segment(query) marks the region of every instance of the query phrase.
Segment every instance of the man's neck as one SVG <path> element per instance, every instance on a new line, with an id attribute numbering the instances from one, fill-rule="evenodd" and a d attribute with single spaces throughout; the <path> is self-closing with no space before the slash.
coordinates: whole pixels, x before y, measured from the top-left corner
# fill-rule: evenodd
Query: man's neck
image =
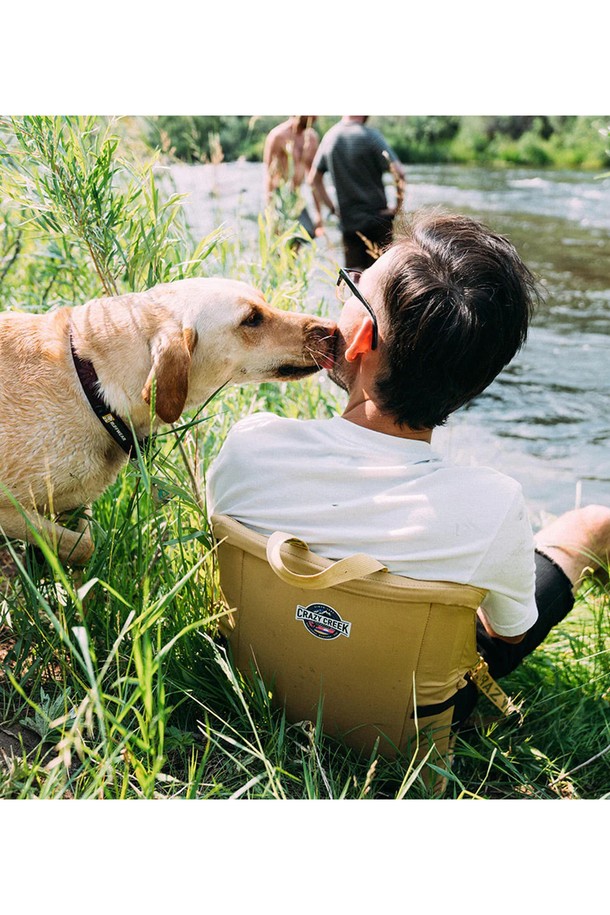
<path id="1" fill-rule="evenodd" d="M 432 436 L 432 429 L 420 430 L 415 430 L 403 425 L 398 425 L 391 415 L 382 412 L 371 399 L 363 399 L 354 403 L 350 400 L 343 414 L 343 418 L 355 424 L 383 434 L 430 443 Z"/>

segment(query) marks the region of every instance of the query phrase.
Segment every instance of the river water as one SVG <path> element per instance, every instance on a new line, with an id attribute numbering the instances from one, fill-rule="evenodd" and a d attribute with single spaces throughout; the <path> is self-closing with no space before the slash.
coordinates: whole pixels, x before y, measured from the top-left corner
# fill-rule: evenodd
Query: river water
<path id="1" fill-rule="evenodd" d="M 578 504 L 610 501 L 610 205 L 610 180 L 590 173 L 512 169 L 494 170 L 462 166 L 409 166 L 405 209 L 434 208 L 471 215 L 510 238 L 543 287 L 544 301 L 536 314 L 525 347 L 484 393 L 452 417 L 446 427 L 435 431 L 432 446 L 461 462 L 484 464 L 506 472 L 521 481 L 534 526 Z M 242 238 L 246 247 L 258 236 L 256 219 L 263 206 L 263 172 L 260 164 L 239 162 L 216 165 L 173 166 L 170 172 L 177 191 L 187 194 L 185 202 L 188 221 L 194 233 L 204 235 L 223 224 L 227 233 Z M 326 236 L 317 243 L 316 260 L 321 267 L 312 278 L 309 297 L 334 297 L 333 282 L 325 270 L 343 262 L 337 221 L 330 221 Z"/>

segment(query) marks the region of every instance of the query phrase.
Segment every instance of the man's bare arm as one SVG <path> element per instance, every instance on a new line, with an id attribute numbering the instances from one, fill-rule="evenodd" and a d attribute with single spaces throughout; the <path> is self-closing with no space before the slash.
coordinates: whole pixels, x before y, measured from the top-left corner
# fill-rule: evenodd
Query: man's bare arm
<path id="1" fill-rule="evenodd" d="M 495 632 L 491 626 L 483 610 L 480 607 L 477 613 L 479 618 L 487 633 L 490 637 L 498 639 L 510 644 L 518 644 L 525 638 L 526 633 L 511 637 L 500 635 Z"/>
<path id="2" fill-rule="evenodd" d="M 278 158 L 278 146 L 279 146 L 277 134 L 272 130 L 268 135 L 265 141 L 263 153 L 263 161 L 265 168 L 265 184 L 264 186 L 266 202 L 268 203 L 272 192 L 278 185 L 278 174 L 280 170 Z"/>
<path id="3" fill-rule="evenodd" d="M 405 172 L 400 163 L 396 159 L 392 159 L 387 151 L 383 150 L 383 156 L 387 163 L 390 172 L 393 178 L 396 190 L 396 200 L 395 213 L 397 214 L 401 211 L 404 201 L 406 185 L 406 177 Z"/>
<path id="4" fill-rule="evenodd" d="M 308 177 L 308 182 L 311 186 L 317 217 L 316 227 L 321 229 L 323 225 L 322 210 L 322 205 L 326 206 L 332 215 L 335 213 L 335 207 L 325 188 L 323 177 L 323 173 L 312 167 Z"/>

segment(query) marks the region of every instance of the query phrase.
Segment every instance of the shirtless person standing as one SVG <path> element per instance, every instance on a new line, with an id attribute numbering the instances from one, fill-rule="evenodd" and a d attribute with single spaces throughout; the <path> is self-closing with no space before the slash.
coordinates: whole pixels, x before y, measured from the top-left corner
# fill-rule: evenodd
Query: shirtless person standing
<path id="1" fill-rule="evenodd" d="M 287 185 L 292 192 L 294 204 L 301 187 L 309 172 L 319 144 L 319 137 L 313 126 L 317 116 L 293 116 L 272 129 L 266 138 L 263 157 L 265 168 L 265 196 L 267 205 L 273 200 L 274 192 L 280 193 L 282 188 Z M 304 205 L 296 217 L 311 237 L 322 233 L 321 202 L 315 189 L 313 195 L 318 217 L 315 227 Z"/>

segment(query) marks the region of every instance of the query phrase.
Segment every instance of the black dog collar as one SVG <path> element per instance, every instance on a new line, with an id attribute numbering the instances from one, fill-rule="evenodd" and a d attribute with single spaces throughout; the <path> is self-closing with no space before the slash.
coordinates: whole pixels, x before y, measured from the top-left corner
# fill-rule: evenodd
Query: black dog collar
<path id="1" fill-rule="evenodd" d="M 72 337 L 70 337 L 71 352 L 75 368 L 85 394 L 94 412 L 108 433 L 131 459 L 135 459 L 136 455 L 135 439 L 129 426 L 117 415 L 112 412 L 107 404 L 97 392 L 98 377 L 92 363 L 79 357 L 74 348 Z M 141 452 L 146 452 L 151 445 L 151 438 L 148 437 L 137 443 Z"/>

